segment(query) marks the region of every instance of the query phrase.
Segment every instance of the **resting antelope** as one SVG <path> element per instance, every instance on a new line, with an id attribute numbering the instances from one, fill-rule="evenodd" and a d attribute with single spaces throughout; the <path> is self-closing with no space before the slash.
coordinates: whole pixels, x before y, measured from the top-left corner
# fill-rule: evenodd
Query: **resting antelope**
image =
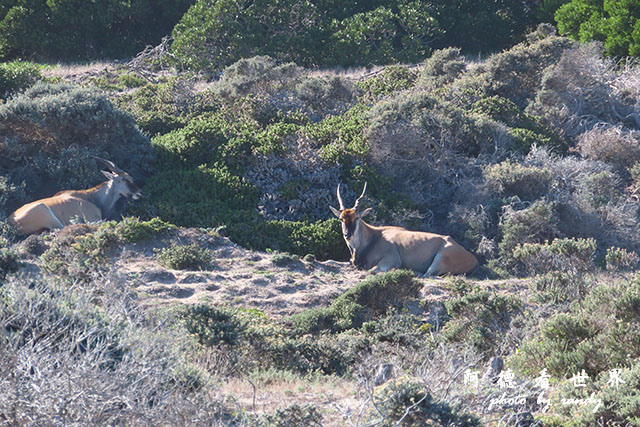
<path id="1" fill-rule="evenodd" d="M 338 185 L 337 194 L 340 210 L 330 207 L 331 211 L 342 221 L 342 229 L 344 238 L 352 254 L 351 261 L 356 267 L 374 271 L 387 271 L 393 268 L 405 268 L 424 273 L 424 277 L 435 276 L 448 273 L 458 274 L 469 273 L 479 265 L 476 257 L 457 243 L 451 237 L 427 232 L 411 231 L 395 226 L 387 226 L 377 227 L 367 224 L 362 218 L 370 212 L 371 208 L 360 211 L 358 205 L 366 192 L 366 182 L 362 192 L 351 209 L 345 209 L 340 193 L 340 185 Z"/>
<path id="2" fill-rule="evenodd" d="M 137 199 L 141 198 L 141 192 L 128 173 L 118 168 L 113 162 L 96 157 L 98 161 L 102 162 L 110 171 L 102 170 L 107 180 L 101 184 L 86 190 L 67 190 L 58 192 L 54 196 L 29 203 L 19 208 L 9 216 L 8 222 L 18 228 L 22 234 L 32 234 L 46 230 L 62 228 L 70 224 L 74 219 L 83 222 L 95 222 L 107 217 L 112 208 L 121 196 Z"/>

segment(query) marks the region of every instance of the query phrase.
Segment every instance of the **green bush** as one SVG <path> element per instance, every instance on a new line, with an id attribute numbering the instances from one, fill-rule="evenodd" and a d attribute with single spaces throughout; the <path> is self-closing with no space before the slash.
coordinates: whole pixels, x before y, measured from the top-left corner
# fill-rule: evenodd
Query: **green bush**
<path id="1" fill-rule="evenodd" d="M 612 247 L 607 250 L 605 258 L 606 268 L 609 271 L 635 271 L 640 263 L 640 256 L 635 252 L 631 252 L 623 248 Z"/>
<path id="2" fill-rule="evenodd" d="M 156 258 L 160 264 L 169 269 L 186 270 L 201 269 L 206 268 L 212 263 L 212 255 L 210 251 L 201 247 L 197 244 L 179 245 L 173 244 L 172 246 L 155 250 L 156 254 Z"/>
<path id="3" fill-rule="evenodd" d="M 19 261 L 19 257 L 16 251 L 12 250 L 12 249 L 0 247 L 0 279 L 4 279 L 6 275 L 17 270 L 20 264 Z"/>
<path id="4" fill-rule="evenodd" d="M 529 102 L 535 97 L 541 83 L 544 70 L 559 61 L 563 51 L 572 46 L 572 42 L 565 38 L 550 35 L 541 39 L 536 39 L 518 44 L 511 48 L 488 58 L 482 65 L 461 76 L 454 84 L 456 87 L 473 94 L 477 97 L 474 101 L 485 97 L 498 96 L 508 99 L 514 103 L 520 108 L 525 108 Z"/>
<path id="5" fill-rule="evenodd" d="M 252 3 L 246 7 L 232 0 L 219 0 L 213 3 L 205 0 L 198 0 L 190 8 L 173 30 L 172 34 L 174 41 L 171 47 L 172 52 L 180 62 L 188 67 L 199 70 L 218 70 L 240 59 L 260 55 L 269 55 L 275 58 L 295 62 L 301 65 L 312 65 L 322 50 L 318 48 L 322 29 L 316 25 L 297 25 L 301 22 L 316 23 L 320 18 L 317 8 L 312 3 L 289 0 L 267 1 L 263 0 Z"/>
<path id="6" fill-rule="evenodd" d="M 561 304 L 582 299 L 587 295 L 590 288 L 589 284 L 584 275 L 578 275 L 561 271 L 550 271 L 533 278 L 529 285 L 530 290 L 534 293 L 534 300 L 540 303 L 546 303 L 551 302 L 554 304 Z"/>
<path id="7" fill-rule="evenodd" d="M 424 334 L 429 330 L 429 325 L 421 322 L 415 315 L 389 310 L 389 314 L 372 321 L 364 322 L 361 328 L 362 331 L 375 342 L 382 342 L 400 346 L 407 348 L 423 349 L 428 336 Z"/>
<path id="8" fill-rule="evenodd" d="M 312 309 L 290 316 L 287 321 L 298 335 L 315 334 L 325 331 L 329 331 L 333 333 L 361 327 L 363 323 L 385 314 L 390 308 L 398 306 L 408 299 L 417 297 L 421 284 L 414 279 L 413 271 L 397 270 L 369 277 L 337 298 L 329 307 Z"/>
<path id="9" fill-rule="evenodd" d="M 322 426 L 322 420 L 323 418 L 319 410 L 314 405 L 306 405 L 292 404 L 284 408 L 277 409 L 274 414 L 267 414 L 262 417 L 260 424 L 261 427 L 295 427 L 318 426 Z"/>
<path id="10" fill-rule="evenodd" d="M 596 209 L 604 207 L 610 204 L 615 204 L 621 196 L 619 179 L 616 175 L 608 171 L 602 171 L 602 172 L 591 174 L 583 178 L 579 185 L 579 196 L 589 209 Z"/>
<path id="11" fill-rule="evenodd" d="M 321 259 L 348 259 L 349 253 L 342 237 L 340 221 L 335 218 L 329 220 L 313 222 L 305 221 L 270 221 L 240 222 L 230 223 L 226 228 L 225 233 L 235 242 L 247 248 L 259 250 L 271 249 L 303 256 L 310 253 Z"/>
<path id="12" fill-rule="evenodd" d="M 640 315 L 640 277 L 637 276 L 629 280 L 618 280 L 614 282 L 601 284 L 592 290 L 584 300 L 571 305 L 569 312 L 556 314 L 542 323 L 538 333 L 521 344 L 520 351 L 511 359 L 516 367 L 524 373 L 536 375 L 544 368 L 554 377 L 567 378 L 584 369 L 589 376 L 594 377 L 610 369 L 626 366 L 640 356 L 638 320 Z"/>
<path id="13" fill-rule="evenodd" d="M 560 33 L 581 41 L 587 41 L 596 40 L 604 42 L 605 51 L 609 55 L 623 57 L 629 55 L 636 56 L 640 54 L 640 35 L 639 30 L 640 10 L 635 2 L 631 0 L 624 0 L 596 2 L 585 0 L 571 0 L 559 8 L 555 13 L 555 17 Z"/>
<path id="14" fill-rule="evenodd" d="M 348 159 L 353 158 L 360 159 L 369 151 L 364 133 L 364 129 L 368 122 L 367 112 L 369 108 L 362 104 L 358 104 L 342 115 L 338 116 L 329 117 L 318 123 L 313 123 L 304 127 L 303 132 L 312 140 L 314 144 L 321 147 L 320 157 L 328 164 L 344 164 Z"/>
<path id="15" fill-rule="evenodd" d="M 519 210 L 507 210 L 503 216 L 500 227 L 502 236 L 499 246 L 500 255 L 508 266 L 513 260 L 513 252 L 516 247 L 525 243 L 532 243 L 541 242 L 553 238 L 556 232 L 557 226 L 557 219 L 555 215 L 555 205 L 543 199 L 536 201 L 525 209 Z"/>
<path id="16" fill-rule="evenodd" d="M 524 200 L 533 200 L 546 194 L 549 190 L 552 179 L 552 174 L 549 169 L 532 166 L 527 166 L 517 163 L 513 163 L 508 159 L 501 163 L 492 165 L 485 169 L 484 176 L 487 183 L 492 191 L 502 196 L 518 196 Z"/>
<path id="17" fill-rule="evenodd" d="M 475 416 L 462 412 L 459 408 L 453 407 L 445 402 L 436 400 L 423 385 L 408 379 L 400 379 L 389 382 L 373 394 L 378 409 L 384 416 L 383 426 L 395 426 L 400 425 L 405 426 L 455 425 L 474 426 L 481 426 L 480 422 Z"/>
<path id="18" fill-rule="evenodd" d="M 124 242 L 134 243 L 153 237 L 170 230 L 175 229 L 174 225 L 165 222 L 158 218 L 153 218 L 148 221 L 141 221 L 140 219 L 128 217 L 123 219 L 116 227 L 118 233 Z"/>
<path id="19" fill-rule="evenodd" d="M 111 221 L 102 223 L 98 226 L 88 225 L 74 225 L 66 227 L 52 242 L 48 249 L 41 255 L 42 268 L 46 271 L 63 276 L 69 276 L 75 274 L 85 275 L 94 270 L 105 270 L 108 266 L 108 261 L 117 247 L 125 243 L 134 243 L 139 241 L 170 230 L 173 226 L 156 218 L 148 221 L 141 221 L 135 218 L 127 218 L 120 222 Z"/>
<path id="20" fill-rule="evenodd" d="M 467 66 L 465 59 L 461 54 L 460 48 L 455 48 L 452 47 L 434 51 L 432 55 L 426 60 L 424 65 L 420 71 L 419 79 L 417 83 L 418 87 L 425 87 L 432 90 L 436 90 L 450 83 L 463 73 Z"/>
<path id="21" fill-rule="evenodd" d="M 134 55 L 148 44 L 157 44 L 164 35 L 168 34 L 190 4 L 190 0 L 171 0 L 159 4 L 146 0 L 136 0 L 124 3 L 110 0 L 83 5 L 80 9 L 74 0 L 61 0 L 53 2 L 30 1 L 26 2 L 5 1 L 0 9 L 0 58 L 36 57 L 45 60 L 72 60 L 94 58 L 120 58 Z"/>
<path id="22" fill-rule="evenodd" d="M 429 7 L 420 1 L 414 2 L 393 2 L 395 7 L 380 6 L 367 11 L 355 14 L 340 21 L 333 21 L 330 45 L 336 63 L 344 66 L 355 65 L 387 64 L 397 62 L 414 62 L 426 56 L 431 50 L 428 40 L 441 34 L 438 22 L 434 19 Z M 403 46 L 402 51 L 396 46 Z"/>
<path id="23" fill-rule="evenodd" d="M 237 99 L 249 95 L 256 96 L 276 93 L 284 87 L 293 84 L 301 74 L 302 69 L 293 63 L 278 64 L 275 59 L 268 56 L 256 56 L 248 59 L 241 59 L 225 68 L 221 77 L 211 89 L 213 93 L 228 100 Z"/>
<path id="24" fill-rule="evenodd" d="M 249 310 L 200 305 L 183 309 L 179 313 L 179 317 L 186 327 L 202 345 L 209 346 L 226 345 L 230 356 L 247 369 L 277 369 L 304 374 L 315 372 L 341 375 L 348 371 L 354 360 L 356 351 L 348 352 L 348 344 L 358 346 L 357 340 L 352 338 L 344 340 L 338 337 L 295 337 L 278 322 L 268 318 L 256 310 Z"/>
<path id="25" fill-rule="evenodd" d="M 200 304 L 201 305 L 186 305 L 179 309 L 177 313 L 177 318 L 182 322 L 189 333 L 194 335 L 200 344 L 207 346 L 213 346 L 223 343 L 230 345 L 238 344 L 244 337 L 247 326 L 245 319 L 238 315 L 238 310 L 233 308 L 212 306 Z"/>
<path id="26" fill-rule="evenodd" d="M 0 63 L 0 99 L 6 99 L 10 94 L 26 88 L 42 78 L 41 71 L 42 67 L 39 65 L 34 63 L 21 61 L 14 61 L 10 62 Z"/>
<path id="27" fill-rule="evenodd" d="M 136 91 L 122 93 L 116 100 L 117 105 L 122 109 L 133 115 L 139 128 L 150 136 L 167 133 L 185 126 L 188 122 L 189 116 L 203 109 L 214 109 L 216 105 L 199 106 L 197 102 L 198 98 L 193 94 L 190 81 L 183 77 L 177 77 L 153 84 L 149 83 L 140 87 Z"/>
<path id="28" fill-rule="evenodd" d="M 561 271 L 576 275 L 594 270 L 595 266 L 594 261 L 597 244 L 596 240 L 591 238 L 583 239 L 563 238 L 565 239 L 555 239 L 551 242 L 539 243 L 525 243 L 516 246 L 513 250 L 513 258 L 524 266 L 525 271 L 529 274 L 543 274 L 548 271 Z"/>
<path id="29" fill-rule="evenodd" d="M 501 343 L 501 339 L 511 326 L 511 322 L 515 316 L 522 309 L 522 303 L 517 297 L 493 293 L 478 286 L 460 296 L 456 296 L 444 301 L 448 319 L 441 331 L 441 337 L 447 341 L 461 342 L 471 346 L 476 350 L 486 355 L 495 350 Z"/>
<path id="30" fill-rule="evenodd" d="M 629 366 L 619 367 L 619 383 L 612 375 L 613 371 L 603 372 L 591 381 L 587 381 L 584 388 L 575 387 L 572 381 L 566 381 L 560 385 L 560 389 L 551 400 L 551 411 L 564 415 L 562 419 L 574 425 L 635 425 L 640 424 L 640 370 L 640 362 L 630 362 Z M 573 398 L 581 400 L 591 398 L 593 402 L 600 401 L 596 408 L 596 403 L 584 405 L 569 405 L 563 404 L 563 398 L 570 402 Z"/>
<path id="31" fill-rule="evenodd" d="M 367 79 L 358 82 L 357 86 L 364 91 L 363 98 L 363 102 L 374 102 L 382 98 L 393 94 L 397 92 L 406 90 L 410 88 L 415 84 L 417 77 L 417 73 L 408 67 L 396 65 L 387 67 L 377 74 Z"/>
<path id="32" fill-rule="evenodd" d="M 272 263 L 278 266 L 287 266 L 299 261 L 300 258 L 298 256 L 284 252 L 285 253 L 278 253 L 274 255 L 271 259 Z"/>
<path id="33" fill-rule="evenodd" d="M 256 189 L 234 174 L 223 164 L 217 163 L 212 166 L 202 165 L 192 169 L 168 166 L 148 179 L 144 188 L 146 198 L 131 206 L 130 214 L 145 218 L 159 217 L 164 221 L 180 226 L 203 227 L 215 228 L 222 225 L 239 223 L 249 221 L 254 215 L 252 211 L 258 201 Z"/>

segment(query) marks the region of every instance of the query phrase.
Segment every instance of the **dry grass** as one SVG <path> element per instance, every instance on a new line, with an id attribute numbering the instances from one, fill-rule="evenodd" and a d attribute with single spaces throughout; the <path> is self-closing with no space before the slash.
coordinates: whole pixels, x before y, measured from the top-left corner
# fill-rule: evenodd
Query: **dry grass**
<path id="1" fill-rule="evenodd" d="M 116 65 L 113 61 L 97 61 L 84 64 L 58 64 L 52 65 L 43 70 L 43 75 L 48 78 L 55 77 L 63 79 L 74 80 L 89 75 L 95 75 L 112 68 Z"/>

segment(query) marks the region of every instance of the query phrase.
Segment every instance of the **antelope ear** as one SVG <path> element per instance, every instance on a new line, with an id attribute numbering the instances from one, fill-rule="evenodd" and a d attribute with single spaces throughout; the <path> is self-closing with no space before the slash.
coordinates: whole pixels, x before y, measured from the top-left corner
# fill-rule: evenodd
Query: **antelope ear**
<path id="1" fill-rule="evenodd" d="M 367 215 L 371 212 L 372 208 L 371 207 L 366 209 L 363 212 L 359 213 L 358 212 L 358 217 L 361 218 L 365 217 Z"/>
<path id="2" fill-rule="evenodd" d="M 105 170 L 101 170 L 101 171 L 106 178 L 110 180 L 113 180 L 118 176 L 110 172 Z"/>
<path id="3" fill-rule="evenodd" d="M 329 207 L 335 216 L 339 218 L 341 217 L 341 211 L 331 206 L 329 206 Z"/>

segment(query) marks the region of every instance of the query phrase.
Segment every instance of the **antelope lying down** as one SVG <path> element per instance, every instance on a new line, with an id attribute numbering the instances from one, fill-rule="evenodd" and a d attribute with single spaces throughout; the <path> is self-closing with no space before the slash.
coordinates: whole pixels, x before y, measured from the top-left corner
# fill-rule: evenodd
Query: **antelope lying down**
<path id="1" fill-rule="evenodd" d="M 9 216 L 8 221 L 12 225 L 17 226 L 22 234 L 32 234 L 47 230 L 62 228 L 74 221 L 87 222 L 95 222 L 107 217 L 109 213 L 121 196 L 136 199 L 141 198 L 141 192 L 128 173 L 118 168 L 113 162 L 95 157 L 111 171 L 102 170 L 102 172 L 108 180 L 97 186 L 86 190 L 67 190 L 56 193 L 54 196 L 29 203 L 18 209 Z"/>
<path id="2" fill-rule="evenodd" d="M 330 207 L 333 213 L 341 220 L 344 238 L 352 254 L 351 261 L 356 267 L 374 271 L 387 271 L 393 268 L 405 268 L 424 273 L 424 277 L 441 275 L 448 273 L 458 274 L 469 273 L 479 265 L 476 257 L 461 246 L 450 237 L 432 233 L 407 230 L 401 227 L 391 226 L 376 227 L 366 223 L 362 218 L 370 212 L 371 208 L 359 211 L 359 203 L 366 192 L 366 182 L 364 189 L 352 208 L 345 210 L 340 193 L 340 185 L 338 185 L 337 194 L 340 210 Z"/>

